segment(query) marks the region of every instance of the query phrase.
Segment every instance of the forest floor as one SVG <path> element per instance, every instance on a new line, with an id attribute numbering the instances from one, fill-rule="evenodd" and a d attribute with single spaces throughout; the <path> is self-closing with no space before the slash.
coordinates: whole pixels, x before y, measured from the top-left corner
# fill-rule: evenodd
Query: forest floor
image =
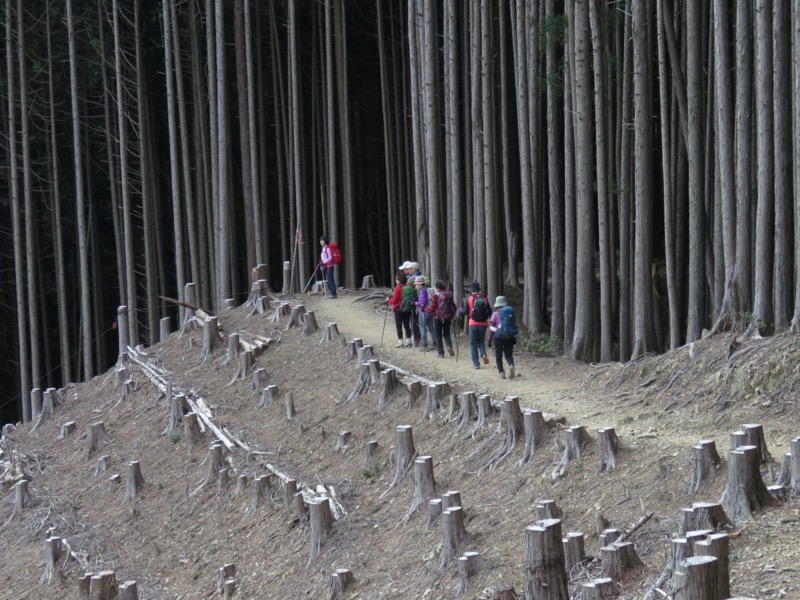
<path id="1" fill-rule="evenodd" d="M 538 357 L 516 347 L 517 378 L 500 380 L 493 363 L 473 370 L 465 337 L 459 337 L 457 358 L 396 347 L 391 314 L 384 329 L 383 292 L 341 290 L 338 300 L 316 295 L 287 298 L 313 311 L 320 329 L 304 336 L 302 326 L 286 328 L 290 319 L 241 307 L 218 314 L 224 340 L 203 360 L 203 330 L 186 330 L 140 352 L 159 373 L 167 373 L 173 389 L 207 405 L 215 423 L 235 448 L 223 450 L 230 481 L 221 485 L 206 461 L 213 435 L 207 428 L 190 452 L 182 423 L 170 431 L 170 403 L 132 359 L 126 365 L 134 387 L 125 396 L 114 369 L 83 384 L 67 386 L 52 418 L 10 429 L 0 445 L 0 472 L 4 500 L 0 508 L 0 598 L 11 600 L 77 597 L 78 577 L 85 571 L 115 570 L 118 583 L 135 579 L 141 599 L 195 599 L 218 597 L 218 571 L 225 564 L 235 563 L 236 598 L 328 598 L 332 572 L 348 568 L 356 578 L 344 597 L 367 599 L 454 598 L 459 581 L 456 558 L 471 549 L 480 553 L 483 564 L 461 597 L 489 599 L 500 589 L 525 589 L 525 529 L 535 522 L 538 501 L 552 499 L 563 512 L 562 533 L 583 531 L 588 562 L 572 574 L 571 595 L 580 598 L 580 584 L 600 575 L 599 532 L 610 525 L 628 534 L 643 565 L 629 570 L 614 582 L 619 598 L 641 599 L 665 569 L 672 539 L 678 536 L 680 511 L 698 501 L 719 502 L 725 484 L 731 433 L 748 423 L 762 424 L 772 460 L 763 469 L 764 482 L 772 485 L 798 428 L 797 384 L 800 336 L 789 334 L 743 341 L 726 332 L 660 356 L 649 356 L 627 364 L 584 364 L 566 358 Z M 508 440 L 496 412 L 483 427 L 460 419 L 448 396 L 426 420 L 426 395 L 413 402 L 403 390 L 382 400 L 380 383 L 350 400 L 361 373 L 356 359 L 346 361 L 347 343 L 355 337 L 371 346 L 382 367 L 397 366 L 401 381 L 444 381 L 453 395 L 470 390 L 499 400 L 515 395 L 522 406 L 542 410 L 550 426 L 546 440 L 525 463 L 522 439 L 503 457 Z M 737 523 L 730 532 L 730 595 L 757 598 L 800 598 L 800 503 L 793 501 L 758 510 L 751 521 Z M 397 481 L 396 426 L 411 425 L 416 454 L 432 456 L 437 497 L 452 489 L 460 492 L 467 536 L 452 559 L 445 562 L 441 518 L 428 528 L 426 504 L 411 512 L 415 488 L 413 466 Z M 323 540 L 285 502 L 280 479 L 290 477 L 309 495 L 324 494 L 333 499 L 335 521 Z M 273 402 L 258 408 L 263 396 L 250 374 L 238 378 L 239 359 L 229 360 L 227 339 L 234 333 L 243 341 L 271 338 L 271 346 L 254 360 L 276 391 Z M 691 447 L 702 439 L 715 440 L 723 464 L 693 497 L 686 492 L 692 477 Z M 613 426 L 623 445 L 615 469 L 598 474 L 597 430 Z M 579 458 L 560 471 L 566 426 L 583 425 L 592 439 Z M 47 582 L 45 540 L 50 535 L 64 539 L 79 560 L 63 560 Z M 89 425 L 102 420 L 110 441 L 96 453 L 88 452 Z M 130 461 L 138 461 L 144 481 L 131 500 L 127 476 Z M 28 478 L 30 499 L 16 515 L 14 481 Z M 270 474 L 273 488 L 256 503 L 254 476 Z M 323 328 L 333 322 L 341 335 L 322 344 Z M 289 420 L 283 398 L 292 393 L 296 414 Z M 76 422 L 76 430 L 60 440 L 63 423 Z M 106 456 L 106 472 L 98 473 L 98 456 Z M 365 451 L 370 440 L 378 443 L 371 458 Z M 632 526 L 653 513 L 637 530 Z"/>

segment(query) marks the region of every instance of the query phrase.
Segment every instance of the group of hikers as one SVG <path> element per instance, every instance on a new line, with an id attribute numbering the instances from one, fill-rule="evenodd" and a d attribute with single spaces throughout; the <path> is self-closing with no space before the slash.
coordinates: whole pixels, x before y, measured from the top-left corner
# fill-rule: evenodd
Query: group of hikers
<path id="1" fill-rule="evenodd" d="M 500 377 L 505 379 L 504 359 L 508 367 L 508 378 L 512 379 L 516 376 L 513 351 L 518 331 L 515 312 L 504 296 L 497 296 L 492 306 L 482 293 L 479 282 L 472 282 L 468 288 L 469 294 L 460 307 L 456 306 L 452 292 L 447 290 L 444 281 L 436 280 L 432 288 L 429 278 L 420 273 L 418 262 L 405 261 L 397 270 L 393 295 L 387 301 L 394 315 L 397 337 L 396 348 L 417 347 L 424 353 L 435 349 L 439 358 L 455 355 L 451 333 L 451 325 L 455 319 L 464 319 L 467 323 L 472 363 L 476 370 L 490 362 L 486 349 L 487 344 L 494 344 L 497 369 Z M 339 248 L 324 235 L 320 239 L 320 260 L 317 268 L 321 268 L 330 293 L 330 298 L 337 298 L 337 292 L 334 275 L 334 267 L 342 260 Z"/>
<path id="2" fill-rule="evenodd" d="M 397 337 L 396 348 L 416 347 L 425 352 L 436 350 L 438 357 L 445 358 L 445 352 L 454 357 L 451 329 L 453 321 L 462 318 L 467 321 L 471 357 L 473 366 L 476 370 L 490 362 L 486 349 L 487 344 L 494 344 L 497 369 L 500 377 L 505 379 L 504 359 L 508 366 L 508 378 L 515 378 L 515 371 L 513 351 L 518 331 L 515 312 L 504 296 L 497 296 L 492 306 L 482 293 L 479 282 L 472 282 L 468 289 L 469 294 L 460 307 L 456 306 L 452 292 L 448 291 L 443 280 L 436 280 L 431 288 L 430 279 L 420 273 L 418 263 L 405 261 L 398 269 L 392 296 L 387 301 L 394 315 Z"/>

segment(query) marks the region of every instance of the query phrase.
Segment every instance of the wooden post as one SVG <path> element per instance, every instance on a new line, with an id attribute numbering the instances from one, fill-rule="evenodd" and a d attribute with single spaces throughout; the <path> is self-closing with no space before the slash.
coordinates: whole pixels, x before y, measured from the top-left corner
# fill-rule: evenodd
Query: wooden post
<path id="1" fill-rule="evenodd" d="M 525 598 L 540 600 L 568 600 L 569 596 L 561 531 L 561 521 L 557 519 L 546 519 L 526 528 L 524 557 L 525 573 Z"/>

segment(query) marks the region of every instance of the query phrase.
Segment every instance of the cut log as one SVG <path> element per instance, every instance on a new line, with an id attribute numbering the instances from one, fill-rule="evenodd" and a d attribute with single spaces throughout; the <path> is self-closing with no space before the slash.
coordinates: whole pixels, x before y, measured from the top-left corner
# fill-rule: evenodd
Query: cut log
<path id="1" fill-rule="evenodd" d="M 595 474 L 599 474 L 609 470 L 615 470 L 617 462 L 617 455 L 620 443 L 614 428 L 609 427 L 599 429 L 597 433 L 598 451 L 598 466 Z"/>
<path id="2" fill-rule="evenodd" d="M 524 556 L 525 579 L 524 590 L 525 598 L 531 599 L 556 600 L 568 600 L 569 596 L 564 553 L 561 532 L 561 521 L 557 519 L 546 519 L 526 528 Z"/>
<path id="3" fill-rule="evenodd" d="M 308 563 L 309 567 L 315 561 L 318 556 L 332 527 L 333 522 L 329 500 L 325 496 L 312 499 L 309 503 L 309 517 L 311 533 L 311 551 Z"/>
<path id="4" fill-rule="evenodd" d="M 132 461 L 128 463 L 126 493 L 125 501 L 130 502 L 134 499 L 138 492 L 145 483 L 145 481 L 141 473 L 140 465 L 139 461 Z"/>
<path id="5" fill-rule="evenodd" d="M 469 582 L 478 572 L 483 562 L 482 558 L 479 552 L 469 551 L 463 554 L 458 560 L 458 583 L 455 589 L 455 593 L 457 596 L 466 592 L 469 588 Z"/>
<path id="6" fill-rule="evenodd" d="M 344 597 L 346 589 L 355 581 L 355 578 L 349 569 L 337 568 L 331 575 L 329 589 L 329 600 L 335 600 Z"/>
<path id="7" fill-rule="evenodd" d="M 582 575 L 582 568 L 587 559 L 585 551 L 585 541 L 583 533 L 579 532 L 568 532 L 566 537 L 562 539 L 565 559 L 565 568 L 570 582 Z"/>
<path id="8" fill-rule="evenodd" d="M 380 392 L 376 403 L 375 410 L 378 411 L 382 409 L 391 401 L 396 398 L 396 397 L 399 392 L 399 385 L 395 369 L 386 369 L 380 372 L 380 381 L 381 385 Z"/>
<path id="9" fill-rule="evenodd" d="M 183 416 L 184 428 L 184 436 L 188 452 L 192 452 L 200 434 L 197 414 L 194 412 L 190 412 Z"/>
<path id="10" fill-rule="evenodd" d="M 302 325 L 303 317 L 306 312 L 306 307 L 302 304 L 298 304 L 291 307 L 290 317 L 284 329 L 287 330 L 294 327 L 298 327 Z"/>
<path id="11" fill-rule="evenodd" d="M 590 444 L 591 439 L 583 426 L 576 425 L 568 428 L 565 433 L 565 446 L 561 461 L 550 476 L 553 481 L 565 476 L 569 462 L 580 459 L 583 451 Z"/>
<path id="12" fill-rule="evenodd" d="M 267 406 L 272 403 L 279 393 L 278 386 L 274 384 L 270 384 L 265 387 L 262 393 L 261 398 L 257 406 L 259 408 L 263 408 Z"/>
<path id="13" fill-rule="evenodd" d="M 436 483 L 433 471 L 433 461 L 432 456 L 418 456 L 414 462 L 415 489 L 409 509 L 401 522 L 404 524 L 409 522 L 420 507 L 425 505 L 436 494 Z"/>
<path id="14" fill-rule="evenodd" d="M 718 589 L 718 560 L 713 556 L 694 556 L 686 559 L 675 574 L 676 589 L 673 596 L 674 600 L 690 600 L 703 599 L 714 600 L 723 598 Z"/>
<path id="15" fill-rule="evenodd" d="M 442 510 L 443 535 L 442 558 L 438 571 L 442 572 L 447 565 L 457 554 L 458 548 L 467 536 L 466 529 L 464 525 L 464 514 L 461 506 L 455 506 Z"/>
<path id="16" fill-rule="evenodd" d="M 760 463 L 760 453 L 758 448 L 754 446 L 741 446 L 737 450 L 729 451 L 728 479 L 720 502 L 726 513 L 734 524 L 738 524 L 744 521 L 752 520 L 753 512 L 775 503 L 764 483 L 759 469 Z"/>
<path id="17" fill-rule="evenodd" d="M 717 591 L 720 598 L 730 598 L 730 592 L 729 545 L 730 547 L 729 536 L 725 533 L 711 533 L 704 539 L 697 541 L 694 545 L 694 554 L 697 556 L 714 556 L 717 560 L 716 570 L 717 578 Z"/>
<path id="18" fill-rule="evenodd" d="M 713 440 L 700 440 L 696 445 L 692 447 L 692 479 L 689 488 L 689 493 L 693 495 L 697 493 L 702 485 L 712 477 L 718 470 L 721 460 Z"/>
<path id="19" fill-rule="evenodd" d="M 602 576 L 614 579 L 619 579 L 622 575 L 630 570 L 643 565 L 636 552 L 633 543 L 629 542 L 623 542 L 601 547 Z"/>
<path id="20" fill-rule="evenodd" d="M 63 423 L 59 434 L 56 439 L 62 440 L 65 439 L 76 429 L 76 425 L 75 421 L 68 421 Z"/>
<path id="21" fill-rule="evenodd" d="M 110 441 L 105 429 L 105 426 L 103 422 L 96 422 L 91 424 L 90 424 L 87 443 L 88 450 L 87 454 L 87 458 L 92 456 L 96 452 L 103 449 Z"/>
<path id="22" fill-rule="evenodd" d="M 287 420 L 291 420 L 295 417 L 296 413 L 295 407 L 293 399 L 293 392 L 287 392 L 284 396 L 284 403 L 287 419 Z"/>
<path id="23" fill-rule="evenodd" d="M 344 357 L 341 362 L 348 362 L 358 357 L 358 349 L 363 346 L 363 340 L 360 338 L 354 338 L 347 343 L 347 349 Z"/>
<path id="24" fill-rule="evenodd" d="M 139 599 L 137 582 L 133 580 L 130 580 L 125 582 L 119 586 L 119 593 L 118 600 L 137 600 Z"/>
<path id="25" fill-rule="evenodd" d="M 266 369 L 262 367 L 254 369 L 252 373 L 252 388 L 257 391 L 264 389 L 267 383 L 269 376 Z"/>
<path id="26" fill-rule="evenodd" d="M 303 323 L 302 336 L 307 337 L 319 330 L 319 328 L 314 311 L 307 311 L 302 318 Z"/>
<path id="27" fill-rule="evenodd" d="M 603 600 L 617 597 L 617 592 L 611 578 L 604 577 L 593 579 L 586 583 L 581 583 L 581 600 Z"/>
<path id="28" fill-rule="evenodd" d="M 546 439 L 546 424 L 542 412 L 538 410 L 525 409 L 523 412 L 523 425 L 525 436 L 525 442 L 522 456 L 516 464 L 517 468 L 527 464 L 534 455 L 536 450 Z"/>
<path id="29" fill-rule="evenodd" d="M 320 341 L 320 345 L 327 343 L 338 337 L 339 333 L 338 328 L 336 323 L 328 323 L 325 327 L 323 331 L 323 335 Z"/>

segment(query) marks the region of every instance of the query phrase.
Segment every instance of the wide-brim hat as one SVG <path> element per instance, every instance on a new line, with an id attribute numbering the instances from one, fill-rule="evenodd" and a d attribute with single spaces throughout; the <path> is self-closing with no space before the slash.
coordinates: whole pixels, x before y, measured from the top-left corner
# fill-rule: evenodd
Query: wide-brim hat
<path id="1" fill-rule="evenodd" d="M 408 261 L 404 261 L 399 267 L 399 269 L 403 270 L 407 269 L 411 267 L 412 263 Z"/>
<path id="2" fill-rule="evenodd" d="M 421 275 L 414 278 L 414 285 L 425 285 L 425 277 Z"/>
<path id="3" fill-rule="evenodd" d="M 498 296 L 495 301 L 493 308 L 499 308 L 503 307 L 508 306 L 508 302 L 504 296 Z"/>
<path id="4" fill-rule="evenodd" d="M 469 285 L 468 289 L 470 293 L 479 292 L 481 289 L 480 284 L 477 282 L 473 282 Z"/>

